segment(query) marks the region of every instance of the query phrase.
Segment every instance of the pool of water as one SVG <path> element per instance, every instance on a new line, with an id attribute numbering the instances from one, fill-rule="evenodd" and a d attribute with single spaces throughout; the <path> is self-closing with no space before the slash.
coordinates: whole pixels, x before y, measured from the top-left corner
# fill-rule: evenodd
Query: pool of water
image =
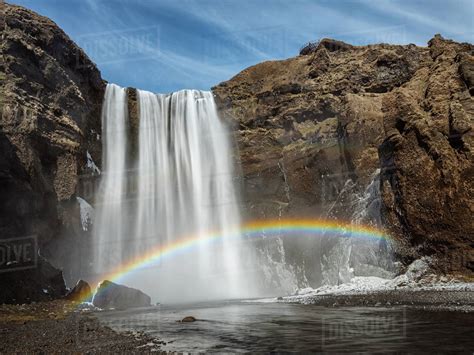
<path id="1" fill-rule="evenodd" d="M 300 304 L 238 302 L 233 301 L 173 306 L 162 306 L 138 310 L 97 312 L 96 314 L 102 322 L 117 330 L 130 330 L 143 331 L 165 342 L 163 350 L 182 352 L 226 352 L 341 351 L 397 352 L 402 351 L 457 351 L 470 352 L 474 351 L 474 338 L 473 334 L 474 314 L 449 311 L 437 311 L 406 307 L 339 307 L 335 308 Z M 198 321 L 190 323 L 182 323 L 178 321 L 187 316 L 194 316 Z"/>

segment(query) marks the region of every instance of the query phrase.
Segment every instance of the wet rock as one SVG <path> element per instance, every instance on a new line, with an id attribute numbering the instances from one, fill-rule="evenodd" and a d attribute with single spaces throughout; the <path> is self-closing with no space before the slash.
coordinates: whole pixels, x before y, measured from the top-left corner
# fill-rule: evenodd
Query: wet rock
<path id="1" fill-rule="evenodd" d="M 79 280 L 76 284 L 67 294 L 65 298 L 69 300 L 82 302 L 86 302 L 91 300 L 92 296 L 92 292 L 90 286 L 87 282 L 83 280 Z"/>
<path id="2" fill-rule="evenodd" d="M 196 318 L 192 316 L 188 316 L 184 317 L 181 321 L 182 322 L 186 322 L 184 323 L 191 322 L 195 322 L 196 320 Z"/>
<path id="3" fill-rule="evenodd" d="M 124 309 L 140 307 L 147 307 L 151 306 L 151 298 L 140 290 L 117 284 L 107 280 L 103 280 L 98 286 L 92 300 L 94 306 L 105 309 Z"/>

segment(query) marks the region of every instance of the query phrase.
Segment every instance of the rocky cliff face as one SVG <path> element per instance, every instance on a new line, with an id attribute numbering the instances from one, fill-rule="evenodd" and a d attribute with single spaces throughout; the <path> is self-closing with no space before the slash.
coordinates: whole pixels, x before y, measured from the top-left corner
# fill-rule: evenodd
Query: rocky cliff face
<path id="1" fill-rule="evenodd" d="M 378 174 L 381 223 L 397 241 L 395 255 L 406 264 L 423 255 L 433 255 L 434 266 L 444 272 L 473 274 L 474 221 L 473 120 L 472 75 L 474 47 L 469 44 L 459 44 L 436 36 L 425 49 L 414 45 L 398 46 L 385 44 L 354 47 L 340 42 L 326 39 L 296 58 L 265 62 L 246 69 L 230 80 L 212 88 L 224 117 L 237 129 L 243 175 L 244 206 L 249 217 L 324 216 L 341 219 L 354 219 L 358 203 L 354 201 Z M 332 246 L 322 243 L 319 247 L 319 254 Z M 292 261 L 290 252 L 289 262 L 306 257 L 297 254 Z M 307 257 L 306 264 L 311 263 L 311 257 Z"/>
<path id="2" fill-rule="evenodd" d="M 1 9 L 2 13 L 0 55 L 0 78 L 1 82 L 0 109 L 1 114 L 0 137 L 1 150 L 0 159 L 0 240 L 13 239 L 33 235 L 37 237 L 40 254 L 59 263 L 70 256 L 70 252 L 84 241 L 85 234 L 82 229 L 76 196 L 81 190 L 80 179 L 82 175 L 90 176 L 94 172 L 87 168 L 87 151 L 100 162 L 100 113 L 104 84 L 97 69 L 80 48 L 73 43 L 64 32 L 50 20 L 18 6 L 3 4 Z M 61 273 L 40 257 L 35 268 L 16 272 L 12 271 L 0 273 L 0 289 L 10 292 L 0 292 L 0 302 L 19 302 L 56 297 L 64 293 L 65 288 Z"/>
<path id="3" fill-rule="evenodd" d="M 474 272 L 474 103 L 472 87 L 474 45 L 460 44 L 436 36 L 429 43 L 430 65 L 417 71 L 409 82 L 383 97 L 384 141 L 379 147 L 380 165 L 383 171 L 381 185 L 385 223 L 394 235 L 398 236 L 403 245 L 400 256 L 405 259 L 415 258 L 421 255 L 434 255 L 437 261 L 435 266 L 442 271 L 461 272 Z"/>

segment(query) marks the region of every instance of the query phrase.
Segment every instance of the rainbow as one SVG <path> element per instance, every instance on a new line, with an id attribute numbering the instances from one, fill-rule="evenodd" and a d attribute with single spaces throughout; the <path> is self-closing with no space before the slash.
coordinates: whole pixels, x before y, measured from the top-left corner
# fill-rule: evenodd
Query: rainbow
<path id="1" fill-rule="evenodd" d="M 151 267 L 161 261 L 185 253 L 202 244 L 211 243 L 215 242 L 224 238 L 232 238 L 236 240 L 245 239 L 255 237 L 270 236 L 293 237 L 313 235 L 318 236 L 333 236 L 379 240 L 386 240 L 390 237 L 379 229 L 370 226 L 358 225 L 331 220 L 305 219 L 285 219 L 281 220 L 259 220 L 246 223 L 229 235 L 223 235 L 219 233 L 210 233 L 182 238 L 173 243 L 157 247 L 142 255 L 118 266 L 112 272 L 100 275 L 100 280 L 91 283 L 95 286 L 101 280 L 109 280 L 117 283 L 122 278 L 140 269 Z"/>

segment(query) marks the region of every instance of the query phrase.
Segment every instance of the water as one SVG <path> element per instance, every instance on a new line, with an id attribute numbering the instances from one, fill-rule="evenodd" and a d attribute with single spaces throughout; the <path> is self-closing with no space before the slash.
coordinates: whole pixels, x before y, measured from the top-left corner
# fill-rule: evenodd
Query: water
<path id="1" fill-rule="evenodd" d="M 323 285 L 337 285 L 349 282 L 355 276 L 375 276 L 385 278 L 391 278 L 395 277 L 391 245 L 385 240 L 376 241 L 372 240 L 344 238 L 338 239 L 322 253 L 322 267 Z M 379 228 L 384 228 L 381 222 L 380 199 L 380 171 L 378 168 L 372 175 L 370 181 L 364 190 L 360 191 L 355 183 L 351 179 L 347 180 L 338 198 L 327 210 L 328 216 L 337 217 L 337 210 L 344 206 L 350 214 L 350 222 L 355 225 L 367 225 Z"/>
<path id="2" fill-rule="evenodd" d="M 94 230 L 94 270 L 99 273 L 109 269 L 121 261 L 122 241 L 128 234 L 125 228 L 127 223 L 117 223 L 123 216 L 127 216 L 126 206 L 123 201 L 126 195 L 126 157 L 127 147 L 126 130 L 128 119 L 127 109 L 126 90 L 114 84 L 107 84 L 102 111 L 103 150 L 102 163 L 102 175 L 97 202 Z"/>
<path id="3" fill-rule="evenodd" d="M 153 268 L 135 272 L 123 280 L 127 285 L 141 289 L 160 302 L 176 302 L 247 297 L 256 289 L 249 274 L 244 272 L 242 262 L 252 258 L 251 253 L 240 240 L 234 237 L 239 234 L 240 217 L 236 193 L 233 180 L 235 176 L 232 158 L 230 134 L 223 122 L 219 119 L 212 94 L 206 91 L 186 90 L 166 95 L 137 90 L 139 119 L 138 140 L 138 153 L 127 153 L 131 133 L 126 122 L 125 90 L 110 84 L 106 91 L 103 114 L 105 136 L 104 153 L 103 203 L 98 215 L 96 233 L 98 242 L 95 265 L 98 273 L 108 272 L 128 260 L 160 247 L 176 244 L 186 238 L 205 238 L 211 233 L 223 237 L 212 243 L 199 243 L 185 254 L 161 259 Z M 125 186 L 131 190 L 124 191 Z"/>
<path id="4" fill-rule="evenodd" d="M 100 312 L 96 314 L 102 322 L 118 330 L 138 330 L 143 331 L 167 343 L 162 350 L 182 352 L 226 352 L 349 351 L 379 352 L 434 351 L 438 352 L 451 351 L 473 352 L 474 348 L 474 339 L 472 335 L 472 314 L 441 311 L 427 311 L 420 309 L 404 307 L 379 308 L 359 307 L 328 308 L 323 306 L 277 303 L 266 303 L 222 302 L 175 306 L 162 306 L 158 308 L 144 310 Z M 176 321 L 190 315 L 200 319 L 193 323 L 180 323 Z"/>

